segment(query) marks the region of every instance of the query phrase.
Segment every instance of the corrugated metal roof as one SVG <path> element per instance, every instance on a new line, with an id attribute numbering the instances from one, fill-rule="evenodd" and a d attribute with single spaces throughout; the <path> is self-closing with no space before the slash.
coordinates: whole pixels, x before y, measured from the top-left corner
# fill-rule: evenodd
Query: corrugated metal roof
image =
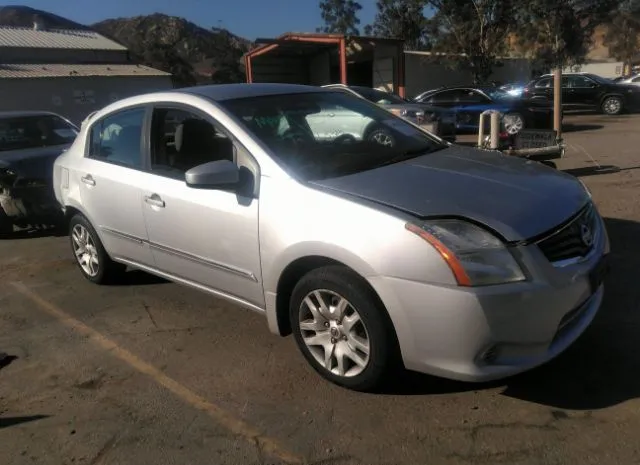
<path id="1" fill-rule="evenodd" d="M 127 50 L 127 48 L 93 31 L 73 30 L 59 30 L 55 29 L 45 30 L 39 30 L 26 28 L 4 27 L 0 27 L 0 47 L 38 48 L 55 49 L 73 49 L 96 50 Z"/>
<path id="2" fill-rule="evenodd" d="M 101 76 L 170 76 L 170 73 L 154 69 L 146 66 L 131 64 L 97 65 L 93 64 L 84 65 L 68 64 L 0 64 L 0 78 L 36 78 L 59 77 L 78 77 Z"/>

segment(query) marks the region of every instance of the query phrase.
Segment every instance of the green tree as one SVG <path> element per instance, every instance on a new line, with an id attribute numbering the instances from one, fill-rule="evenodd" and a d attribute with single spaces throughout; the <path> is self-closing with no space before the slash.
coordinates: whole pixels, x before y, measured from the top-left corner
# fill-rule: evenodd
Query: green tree
<path id="1" fill-rule="evenodd" d="M 623 0 L 617 8 L 612 12 L 610 21 L 607 25 L 607 30 L 604 43 L 609 49 L 609 53 L 624 64 L 624 72 L 627 73 L 629 67 L 633 64 L 633 60 L 637 57 L 640 46 L 640 0 Z"/>
<path id="2" fill-rule="evenodd" d="M 517 34 L 517 40 L 528 56 L 536 59 L 541 67 L 548 69 L 558 67 L 562 68 L 583 63 L 591 44 L 595 27 L 605 22 L 611 9 L 618 5 L 620 0 L 566 0 L 562 1 L 554 0 L 528 0 L 519 5 L 515 19 L 518 25 Z"/>
<path id="3" fill-rule="evenodd" d="M 473 74 L 475 83 L 480 83 L 488 80 L 501 55 L 507 52 L 509 34 L 513 28 L 513 19 L 516 9 L 521 7 L 520 2 L 515 0 L 428 0 L 428 4 L 435 10 L 433 22 L 438 31 L 438 40 L 433 48 L 439 52 L 455 54 L 455 61 L 461 66 L 470 70 Z"/>
<path id="4" fill-rule="evenodd" d="M 388 38 L 401 39 L 405 41 L 405 48 L 412 50 L 421 50 L 429 47 L 428 33 L 429 27 L 429 21 L 425 16 L 424 12 L 427 2 L 426 0 L 377 0 L 376 4 L 377 12 L 373 24 L 365 27 L 365 35 Z"/>
<path id="5" fill-rule="evenodd" d="M 324 26 L 317 29 L 318 32 L 343 34 L 348 35 L 359 35 L 359 31 L 357 26 L 361 23 L 356 14 L 363 8 L 356 0 L 321 0 L 319 5 L 321 12 L 321 16 L 324 22 Z"/>

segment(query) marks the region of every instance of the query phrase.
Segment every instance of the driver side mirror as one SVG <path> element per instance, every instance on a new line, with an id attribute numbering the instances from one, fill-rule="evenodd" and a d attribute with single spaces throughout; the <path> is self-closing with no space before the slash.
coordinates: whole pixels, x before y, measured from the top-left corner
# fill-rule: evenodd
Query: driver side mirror
<path id="1" fill-rule="evenodd" d="M 209 189 L 218 189 L 222 190 L 237 187 L 240 179 L 240 171 L 236 163 L 228 160 L 220 160 L 209 162 L 192 168 L 185 173 L 185 179 L 187 186 L 192 188 Z"/>

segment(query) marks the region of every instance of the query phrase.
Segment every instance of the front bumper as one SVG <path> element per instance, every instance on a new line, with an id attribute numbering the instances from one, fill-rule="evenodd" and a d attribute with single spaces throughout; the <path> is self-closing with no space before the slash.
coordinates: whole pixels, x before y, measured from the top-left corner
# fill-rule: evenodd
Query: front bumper
<path id="1" fill-rule="evenodd" d="M 560 354 L 574 342 L 590 324 L 601 305 L 604 289 L 601 283 L 593 289 L 588 276 L 608 252 L 609 244 L 604 224 L 600 218 L 602 232 L 590 255 L 582 262 L 562 267 L 553 266 L 535 245 L 519 247 L 516 252 L 531 278 L 525 282 L 504 285 L 473 288 L 454 287 L 405 280 L 392 277 L 374 277 L 369 280 L 387 307 L 396 331 L 404 363 L 407 369 L 461 381 L 480 382 L 504 378 L 530 369 L 545 363 Z"/>

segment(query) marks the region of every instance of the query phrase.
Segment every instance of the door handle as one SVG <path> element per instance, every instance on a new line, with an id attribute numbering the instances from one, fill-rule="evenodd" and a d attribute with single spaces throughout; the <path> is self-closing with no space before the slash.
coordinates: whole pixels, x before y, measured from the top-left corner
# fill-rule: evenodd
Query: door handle
<path id="1" fill-rule="evenodd" d="M 95 186 L 96 184 L 95 180 L 93 178 L 90 174 L 84 175 L 86 176 L 81 177 L 81 181 L 86 184 L 90 186 Z"/>
<path id="2" fill-rule="evenodd" d="M 165 207 L 165 203 L 157 194 L 153 194 L 150 196 L 145 196 L 144 199 L 146 203 L 156 207 L 163 208 Z"/>

